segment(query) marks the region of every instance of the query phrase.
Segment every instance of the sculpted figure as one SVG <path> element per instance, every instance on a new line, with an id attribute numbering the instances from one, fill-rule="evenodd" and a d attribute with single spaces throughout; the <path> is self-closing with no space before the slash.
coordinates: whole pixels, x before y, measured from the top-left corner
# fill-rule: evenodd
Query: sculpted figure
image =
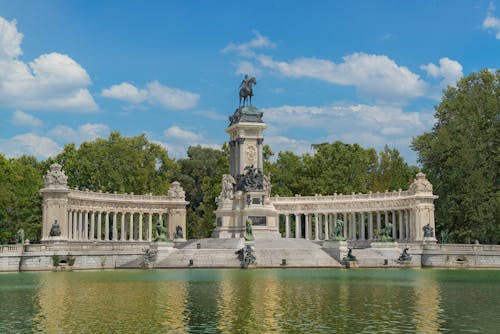
<path id="1" fill-rule="evenodd" d="M 434 237 L 434 229 L 429 225 L 431 224 L 428 224 L 423 227 L 424 237 Z"/>
<path id="2" fill-rule="evenodd" d="M 55 221 L 51 227 L 51 229 L 49 233 L 49 236 L 59 236 L 61 235 L 61 231 L 60 226 L 57 221 L 56 219 Z"/>
<path id="3" fill-rule="evenodd" d="M 227 199 L 231 199 L 231 201 L 234 197 L 234 186 L 236 182 L 232 175 L 228 174 L 224 174 L 223 176 L 222 183 L 222 187 L 221 194 L 220 196 L 222 200 Z"/>
<path id="4" fill-rule="evenodd" d="M 239 93 L 240 101 L 239 103 L 241 107 L 242 105 L 242 99 L 243 101 L 243 106 L 247 102 L 247 98 L 251 106 L 251 99 L 253 95 L 253 90 L 252 85 L 257 84 L 256 78 L 255 77 L 249 78 L 247 74 L 245 74 L 245 76 L 240 85 L 240 89 Z"/>

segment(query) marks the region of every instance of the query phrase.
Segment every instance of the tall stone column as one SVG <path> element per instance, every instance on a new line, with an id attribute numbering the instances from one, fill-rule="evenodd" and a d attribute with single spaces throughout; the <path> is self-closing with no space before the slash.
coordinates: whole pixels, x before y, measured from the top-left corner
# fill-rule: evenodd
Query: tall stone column
<path id="1" fill-rule="evenodd" d="M 133 219 L 134 217 L 134 213 L 131 212 L 130 214 L 129 225 L 129 241 L 134 240 L 134 223 Z"/>
<path id="2" fill-rule="evenodd" d="M 245 158 L 244 150 L 244 146 L 245 138 L 238 138 L 237 141 L 238 145 L 238 149 L 239 155 L 238 153 L 239 159 L 239 166 L 238 170 L 240 174 L 244 169 L 245 167 L 244 157 Z"/>
<path id="3" fill-rule="evenodd" d="M 376 236 L 377 238 L 380 234 L 381 228 L 381 215 L 380 211 L 378 211 L 376 212 L 377 226 L 377 231 Z"/>
<path id="4" fill-rule="evenodd" d="M 394 240 L 397 240 L 397 225 L 396 227 L 397 221 L 394 209 L 393 211 L 392 209 L 392 214 L 391 212 L 392 218 L 392 236 Z"/>
<path id="5" fill-rule="evenodd" d="M 139 219 L 138 236 L 138 240 L 141 241 L 143 240 L 143 221 L 142 223 L 143 218 L 143 214 L 141 211 L 139 214 Z"/>
<path id="6" fill-rule="evenodd" d="M 73 210 L 70 209 L 68 212 L 68 219 L 67 234 L 68 232 L 67 238 L 68 240 L 72 240 L 73 236 L 72 229 L 73 231 Z"/>
<path id="7" fill-rule="evenodd" d="M 257 139 L 257 143 L 258 157 L 257 155 L 258 161 L 258 166 L 257 166 L 260 171 L 263 171 L 263 160 L 262 162 L 263 156 L 263 143 L 264 139 L 263 138 L 259 138 Z"/>
<path id="8" fill-rule="evenodd" d="M 98 211 L 97 224 L 97 240 L 101 241 L 102 239 L 102 212 L 100 211 Z"/>
<path id="9" fill-rule="evenodd" d="M 319 217 L 318 213 L 316 213 L 314 214 L 315 220 L 315 238 L 313 239 L 318 240 L 319 240 Z"/>
<path id="10" fill-rule="evenodd" d="M 95 241 L 95 213 L 96 212 L 92 211 L 91 212 L 90 236 L 89 239 L 93 241 L 94 239 Z"/>
<path id="11" fill-rule="evenodd" d="M 309 224 L 310 224 L 309 219 L 309 214 L 305 214 L 305 239 L 308 240 L 310 239 Z"/>
<path id="12" fill-rule="evenodd" d="M 368 238 L 369 240 L 373 240 L 373 235 L 374 237 L 373 230 L 373 212 L 368 212 Z"/>
<path id="13" fill-rule="evenodd" d="M 365 240 L 365 219 L 364 212 L 360 212 L 360 227 L 359 240 Z"/>
<path id="14" fill-rule="evenodd" d="M 352 231 L 351 236 L 352 240 L 356 240 L 357 239 L 357 235 L 356 218 L 356 212 L 353 212 L 351 215 L 352 223 L 351 221 Z"/>
<path id="15" fill-rule="evenodd" d="M 348 221 L 347 214 L 345 211 L 343 214 L 344 225 L 343 223 L 343 235 L 345 239 L 348 239 L 348 233 L 347 229 Z"/>
<path id="16" fill-rule="evenodd" d="M 301 238 L 301 219 L 300 214 L 295 213 L 295 238 L 297 239 Z"/>
<path id="17" fill-rule="evenodd" d="M 89 226 L 88 217 L 89 219 L 89 212 L 85 210 L 84 213 L 84 220 L 83 233 L 82 237 L 83 236 L 82 240 L 88 240 Z"/>
<path id="18" fill-rule="evenodd" d="M 331 223 L 331 215 L 329 213 L 325 213 L 325 223 L 324 221 L 325 227 L 324 240 L 329 240 L 329 236 Z"/>
<path id="19" fill-rule="evenodd" d="M 403 240 L 404 239 L 403 222 L 403 212 L 402 210 L 398 210 L 399 222 L 399 240 Z"/>
<path id="20" fill-rule="evenodd" d="M 78 223 L 77 238 L 79 241 L 82 240 L 82 236 L 83 232 L 82 233 L 83 227 L 82 229 L 83 221 L 83 212 L 80 210 L 78 214 Z"/>
<path id="21" fill-rule="evenodd" d="M 109 240 L 110 229 L 109 218 L 109 211 L 107 211 L 105 215 L 105 233 L 104 240 L 107 241 Z"/>
<path id="22" fill-rule="evenodd" d="M 118 239 L 117 221 L 117 212 L 116 209 L 113 213 L 113 217 L 112 238 L 113 241 L 117 241 Z"/>
<path id="23" fill-rule="evenodd" d="M 148 241 L 152 241 L 152 217 L 153 213 L 151 212 L 149 213 L 148 222 Z"/>
<path id="24" fill-rule="evenodd" d="M 285 215 L 285 238 L 289 239 L 290 237 L 290 216 L 287 212 Z"/>
<path id="25" fill-rule="evenodd" d="M 127 213 L 123 212 L 121 214 L 121 229 L 120 240 L 122 241 L 126 241 L 126 235 L 125 218 L 126 214 Z"/>

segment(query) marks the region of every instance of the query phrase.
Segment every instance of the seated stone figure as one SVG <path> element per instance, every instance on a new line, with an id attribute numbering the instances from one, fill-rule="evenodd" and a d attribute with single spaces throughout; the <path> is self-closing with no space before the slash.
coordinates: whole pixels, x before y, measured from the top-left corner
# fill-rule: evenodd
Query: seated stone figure
<path id="1" fill-rule="evenodd" d="M 57 220 L 55 220 L 55 221 L 52 225 L 48 236 L 55 237 L 61 236 L 61 232 L 60 225 L 59 225 Z"/>

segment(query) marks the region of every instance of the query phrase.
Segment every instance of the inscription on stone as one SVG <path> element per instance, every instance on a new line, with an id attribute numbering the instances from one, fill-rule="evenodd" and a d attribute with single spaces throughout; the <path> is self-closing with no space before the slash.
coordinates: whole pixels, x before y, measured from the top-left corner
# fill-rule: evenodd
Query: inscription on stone
<path id="1" fill-rule="evenodd" d="M 252 221 L 252 225 L 261 226 L 266 226 L 267 224 L 266 216 L 249 216 L 248 219 Z"/>

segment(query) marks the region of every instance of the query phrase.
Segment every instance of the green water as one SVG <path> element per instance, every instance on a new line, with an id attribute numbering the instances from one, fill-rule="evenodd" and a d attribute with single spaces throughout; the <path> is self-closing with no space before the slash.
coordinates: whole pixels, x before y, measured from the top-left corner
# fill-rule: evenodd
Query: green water
<path id="1" fill-rule="evenodd" d="M 26 273 L 0 274 L 0 333 L 224 333 L 428 333 L 447 332 L 500 333 L 500 271 L 480 270 L 342 270 L 338 269 L 208 270 L 146 270 Z"/>

